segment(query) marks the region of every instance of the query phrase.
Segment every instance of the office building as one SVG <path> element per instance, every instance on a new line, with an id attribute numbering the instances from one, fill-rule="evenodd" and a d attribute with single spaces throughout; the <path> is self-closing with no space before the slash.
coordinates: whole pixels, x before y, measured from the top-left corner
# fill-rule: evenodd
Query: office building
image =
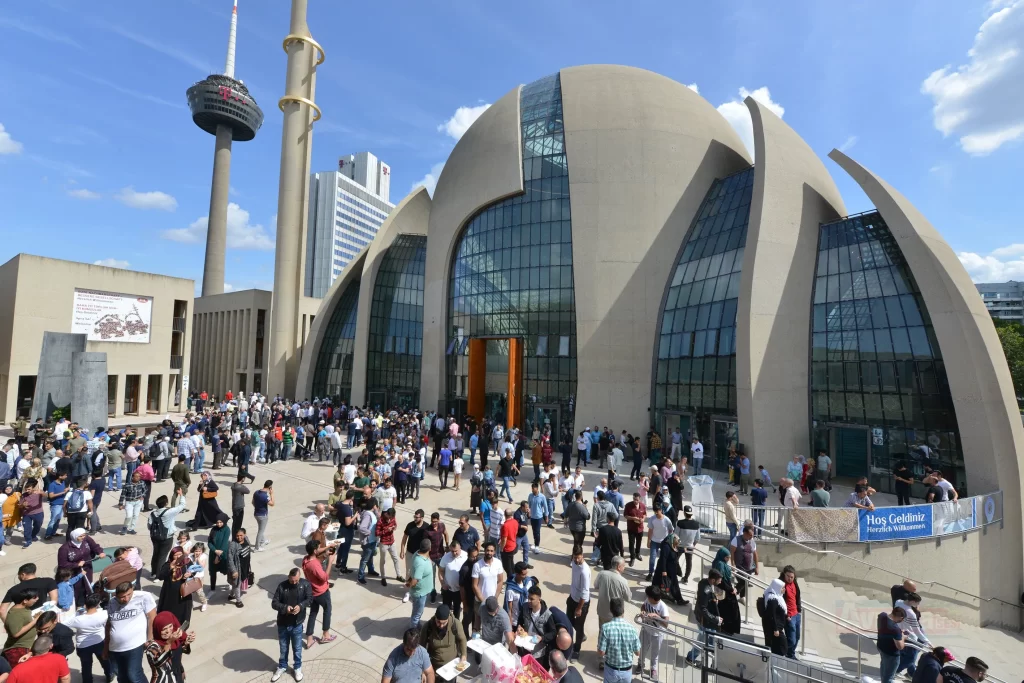
<path id="1" fill-rule="evenodd" d="M 979 283 L 975 285 L 991 317 L 1024 323 L 1024 283 L 1012 280 L 1004 283 Z"/>
<path id="2" fill-rule="evenodd" d="M 372 241 L 383 222 L 394 207 L 389 201 L 390 189 L 390 168 L 367 151 L 340 158 L 338 171 L 311 173 L 309 185 L 309 212 L 306 235 L 306 264 L 304 276 L 304 294 L 308 297 L 320 298 L 354 257 Z"/>

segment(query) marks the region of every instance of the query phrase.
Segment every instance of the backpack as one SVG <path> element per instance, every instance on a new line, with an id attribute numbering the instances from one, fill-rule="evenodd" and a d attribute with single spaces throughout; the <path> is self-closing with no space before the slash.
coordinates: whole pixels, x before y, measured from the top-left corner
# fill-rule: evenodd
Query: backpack
<path id="1" fill-rule="evenodd" d="M 77 488 L 72 491 L 68 499 L 67 505 L 69 510 L 77 511 L 84 507 L 85 504 L 84 493 L 81 489 Z"/>
<path id="2" fill-rule="evenodd" d="M 148 450 L 149 459 L 154 460 L 160 458 L 160 440 L 155 440 L 151 445 Z"/>
<path id="3" fill-rule="evenodd" d="M 151 540 L 155 542 L 168 540 L 172 538 L 173 532 L 167 529 L 162 520 L 166 510 L 153 514 L 147 521 L 147 525 L 149 529 Z"/>

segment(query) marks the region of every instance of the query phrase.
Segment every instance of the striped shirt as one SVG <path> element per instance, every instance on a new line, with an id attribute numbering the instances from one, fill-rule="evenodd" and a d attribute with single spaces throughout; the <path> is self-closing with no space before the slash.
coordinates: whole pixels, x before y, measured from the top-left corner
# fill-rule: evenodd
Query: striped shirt
<path id="1" fill-rule="evenodd" d="M 626 670 L 632 666 L 635 653 L 640 651 L 641 647 L 639 637 L 636 630 L 622 618 L 618 617 L 601 626 L 597 649 L 604 653 L 605 665 L 620 670 Z"/>

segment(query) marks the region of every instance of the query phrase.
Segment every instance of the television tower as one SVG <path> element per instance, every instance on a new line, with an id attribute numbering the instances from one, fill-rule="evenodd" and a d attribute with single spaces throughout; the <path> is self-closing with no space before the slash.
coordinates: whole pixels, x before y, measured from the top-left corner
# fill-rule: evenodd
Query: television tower
<path id="1" fill-rule="evenodd" d="M 188 104 L 195 124 L 216 138 L 202 289 L 202 296 L 223 293 L 226 249 L 226 225 L 230 180 L 231 149 L 233 140 L 242 141 L 252 140 L 262 124 L 264 115 L 242 81 L 234 79 L 237 20 L 237 0 L 234 0 L 231 21 L 225 69 L 223 74 L 213 74 L 191 86 L 187 91 Z"/>

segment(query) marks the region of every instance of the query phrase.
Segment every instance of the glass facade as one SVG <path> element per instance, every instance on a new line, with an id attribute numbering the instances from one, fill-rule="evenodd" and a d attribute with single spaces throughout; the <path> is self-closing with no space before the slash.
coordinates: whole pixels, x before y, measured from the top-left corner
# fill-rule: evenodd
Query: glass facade
<path id="1" fill-rule="evenodd" d="M 350 402 L 352 375 L 353 357 L 360 282 L 357 278 L 347 285 L 332 313 L 326 329 L 314 369 L 312 389 L 312 394 L 317 397 L 330 396 L 336 402 Z"/>
<path id="2" fill-rule="evenodd" d="M 535 420 L 546 424 L 556 419 L 561 427 L 572 424 L 576 385 L 576 338 L 569 183 L 563 131 L 560 77 L 556 74 L 522 87 L 520 104 L 522 133 L 524 193 L 482 209 L 467 225 L 458 243 L 450 273 L 446 349 L 446 403 L 449 411 L 465 414 L 469 366 L 467 354 L 469 337 L 487 337 L 487 412 L 492 418 L 504 414 L 506 407 L 501 404 L 508 365 L 508 337 L 521 337 L 525 343 L 523 371 L 524 425 L 528 430 Z"/>
<path id="3" fill-rule="evenodd" d="M 836 475 L 856 477 L 869 475 L 872 486 L 884 491 L 893 491 L 891 470 L 898 462 L 906 462 L 919 478 L 927 465 L 940 470 L 962 491 L 966 482 L 957 423 L 942 357 L 926 309 L 914 279 L 899 248 L 881 216 L 876 211 L 821 226 L 812 312 L 811 393 L 814 449 L 823 449 L 833 458 Z"/>
<path id="4" fill-rule="evenodd" d="M 422 348 L 423 300 L 426 248 L 426 236 L 398 235 L 381 260 L 374 287 L 370 314 L 367 358 L 366 405 L 383 409 L 395 406 L 402 408 L 418 407 Z"/>
<path id="5" fill-rule="evenodd" d="M 707 466 L 723 467 L 730 446 L 738 444 L 736 393 L 736 320 L 742 262 L 747 231 L 754 173 L 751 168 L 716 181 L 708 192 L 691 230 L 671 279 L 660 323 L 654 384 L 655 424 L 679 426 L 685 436 L 698 435 L 704 445 Z"/>

